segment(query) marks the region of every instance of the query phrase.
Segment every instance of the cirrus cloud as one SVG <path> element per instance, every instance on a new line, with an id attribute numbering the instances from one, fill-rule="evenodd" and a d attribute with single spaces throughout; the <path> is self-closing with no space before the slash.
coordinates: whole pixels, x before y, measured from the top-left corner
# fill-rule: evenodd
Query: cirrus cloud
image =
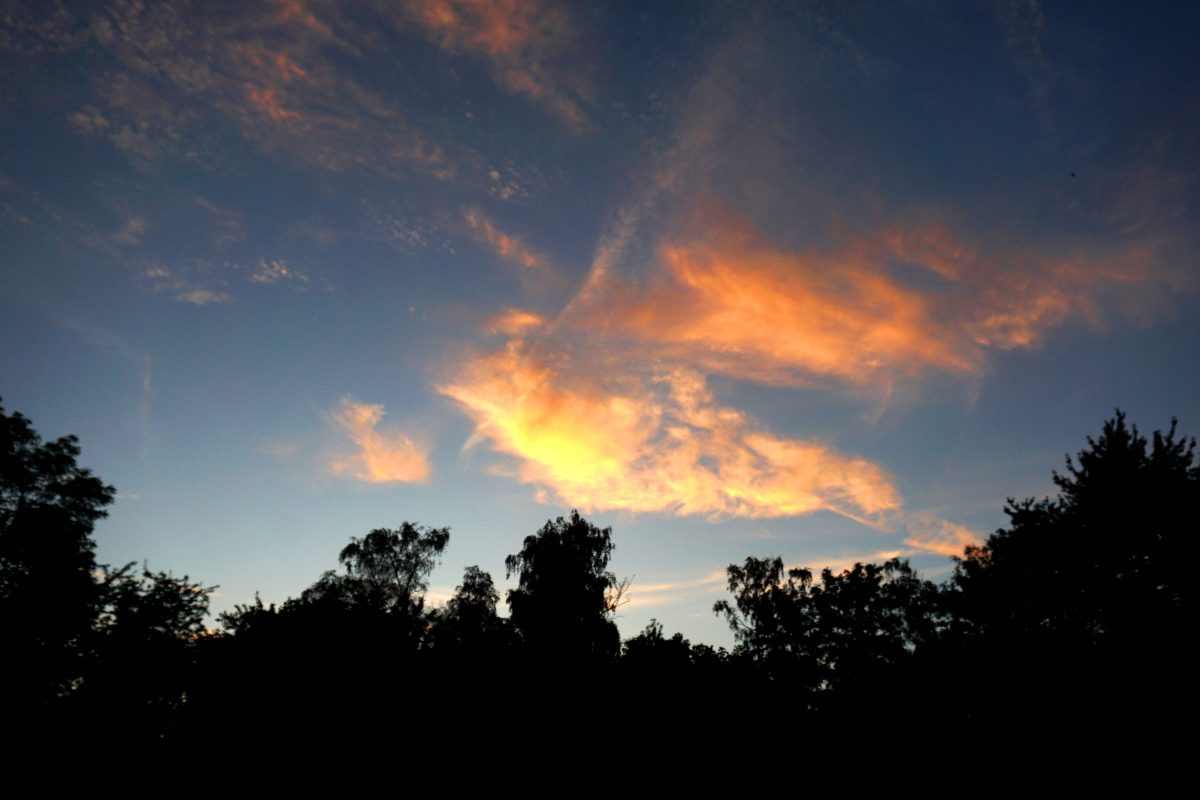
<path id="1" fill-rule="evenodd" d="M 463 216 L 469 234 L 473 240 L 491 250 L 500 258 L 518 265 L 526 269 L 531 269 L 545 266 L 545 259 L 526 246 L 520 237 L 505 232 L 498 228 L 483 212 L 476 208 L 469 208 L 464 211 Z"/>
<path id="2" fill-rule="evenodd" d="M 586 94 L 582 82 L 572 77 L 570 69 L 564 69 L 563 57 L 571 52 L 569 46 L 576 36 L 564 9 L 538 0 L 415 0 L 406 4 L 408 16 L 445 50 L 469 53 L 485 58 L 491 65 L 495 81 L 508 90 L 538 102 L 560 118 L 569 129 L 577 132 L 583 128 L 586 118 L 579 101 Z"/>

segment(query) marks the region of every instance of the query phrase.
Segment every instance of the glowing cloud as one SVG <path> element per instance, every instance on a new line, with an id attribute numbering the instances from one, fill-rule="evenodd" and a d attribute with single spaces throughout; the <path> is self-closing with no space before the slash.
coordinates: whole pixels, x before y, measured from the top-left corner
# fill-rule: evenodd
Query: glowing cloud
<path id="1" fill-rule="evenodd" d="M 962 371 L 975 370 L 978 355 L 948 332 L 924 298 L 889 277 L 869 255 L 857 251 L 831 256 L 812 253 L 788 253 L 769 245 L 751 229 L 727 221 L 700 238 L 666 241 L 659 250 L 666 280 L 642 300 L 619 312 L 623 329 L 637 336 L 688 350 L 711 370 L 774 382 L 797 382 L 805 375 L 831 376 L 854 383 L 864 383 L 899 372 L 914 374 L 931 367 Z"/>
<path id="2" fill-rule="evenodd" d="M 1117 288 L 1126 297 L 1154 284 L 1149 255 L 1140 246 L 1098 256 L 1084 252 L 1065 254 L 981 253 L 941 223 L 891 227 L 857 237 L 828 252 L 790 250 L 765 238 L 752 223 L 716 203 L 708 203 L 675 231 L 661 237 L 657 251 L 658 271 L 642 284 L 611 274 L 610 264 L 596 271 L 567 323 L 601 327 L 611 335 L 656 346 L 658 355 L 712 372 L 765 383 L 803 385 L 821 381 L 861 386 L 890 386 L 898 379 L 919 377 L 931 371 L 973 376 L 983 370 L 988 351 L 1035 347 L 1049 329 L 1074 317 L 1096 322 L 1100 317 L 1100 296 Z"/>
<path id="3" fill-rule="evenodd" d="M 625 289 L 614 279 L 607 290 L 592 288 L 591 312 L 585 315 L 588 324 L 600 323 L 613 333 L 656 344 L 672 358 L 701 366 L 706 370 L 764 382 L 794 385 L 811 381 L 813 377 L 829 377 L 856 384 L 890 380 L 899 367 L 912 373 L 931 365 L 970 370 L 973 354 L 949 347 L 926 303 L 893 282 L 859 252 L 834 255 L 789 252 L 766 241 L 748 222 L 713 204 L 691 219 L 680 230 L 661 239 L 657 254 L 660 269 L 643 290 Z"/>
<path id="4" fill-rule="evenodd" d="M 885 470 L 870 461 L 841 454 L 820 442 L 779 437 L 763 430 L 740 411 L 717 403 L 706 388 L 705 374 L 723 374 L 763 383 L 890 388 L 898 379 L 918 379 L 932 371 L 975 377 L 983 371 L 989 350 L 1033 347 L 1049 328 L 1071 317 L 1094 318 L 1101 287 L 1131 288 L 1147 281 L 1146 256 L 1134 248 L 1102 259 L 1079 254 L 995 254 L 972 245 L 943 222 L 891 226 L 848 239 L 827 251 L 795 251 L 767 239 L 753 224 L 715 203 L 706 204 L 658 241 L 655 272 L 642 282 L 630 277 L 623 265 L 602 264 L 555 322 L 512 309 L 489 321 L 485 329 L 511 337 L 503 351 L 468 358 L 438 390 L 455 400 L 476 423 L 472 443 L 484 441 L 517 461 L 506 473 L 568 504 L 589 508 L 743 517 L 785 517 L 829 510 L 879 528 L 896 522 L 902 501 Z M 908 526 L 908 547 L 952 555 L 980 538 L 962 526 L 918 520 Z M 481 215 L 469 212 L 468 221 L 482 238 L 511 259 L 521 252 Z"/>
<path id="5" fill-rule="evenodd" d="M 983 537 L 968 528 L 930 514 L 921 513 L 913 515 L 906 523 L 907 537 L 903 542 L 912 548 L 949 556 L 961 556 L 967 546 L 983 544 Z"/>
<path id="6" fill-rule="evenodd" d="M 425 450 L 407 436 L 397 431 L 377 430 L 385 412 L 383 405 L 360 403 L 347 396 L 342 401 L 338 409 L 330 414 L 331 421 L 359 447 L 358 452 L 336 458 L 330 466 L 334 474 L 347 475 L 372 483 L 411 482 L 423 481 L 429 476 L 430 470 Z"/>
<path id="7" fill-rule="evenodd" d="M 474 441 L 487 440 L 497 450 L 518 459 L 514 475 L 523 482 L 551 489 L 565 503 L 598 510 L 661 511 L 684 515 L 778 517 L 830 510 L 873 525 L 901 506 L 900 498 L 885 471 L 867 460 L 841 455 L 823 443 L 776 437 L 757 428 L 741 412 L 715 403 L 698 374 L 678 367 L 643 381 L 629 376 L 608 387 L 591 375 L 568 375 L 569 359 L 559 356 L 560 369 L 521 340 L 514 340 L 502 351 L 468 361 L 455 379 L 437 388 L 456 401 L 476 423 Z"/>

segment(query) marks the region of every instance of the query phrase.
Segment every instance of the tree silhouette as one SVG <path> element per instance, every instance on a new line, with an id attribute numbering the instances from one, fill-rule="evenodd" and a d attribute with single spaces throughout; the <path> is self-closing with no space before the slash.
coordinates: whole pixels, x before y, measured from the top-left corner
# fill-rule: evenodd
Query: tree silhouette
<path id="1" fill-rule="evenodd" d="M 644 680 L 648 676 L 667 679 L 677 679 L 686 674 L 692 665 L 692 648 L 690 642 L 679 632 L 668 638 L 664 636 L 663 625 L 653 618 L 640 633 L 624 642 L 622 648 L 622 667 L 628 672 L 633 672 Z"/>
<path id="2" fill-rule="evenodd" d="M 1118 410 L 1096 441 L 1088 437 L 1089 448 L 1068 461 L 1066 472 L 1052 474 L 1061 494 L 1055 499 L 1008 501 L 1009 528 L 996 531 L 983 545 L 968 548 L 958 563 L 953 583 L 961 593 L 961 611 L 969 624 L 991 636 L 1019 636 L 1100 646 L 1113 639 L 1157 637 L 1177 626 L 1190 606 L 1194 590 L 1186 572 L 1192 560 L 1195 510 L 1200 499 L 1200 474 L 1195 461 L 1195 439 L 1177 438 L 1175 421 L 1165 435 L 1155 431 L 1152 444 Z"/>
<path id="3" fill-rule="evenodd" d="M 343 637 L 349 634 L 352 615 L 355 625 L 378 628 L 373 635 L 385 638 L 390 646 L 412 648 L 417 646 L 424 629 L 424 594 L 427 588 L 429 575 L 437 563 L 449 540 L 449 528 L 433 529 L 405 522 L 397 529 L 375 529 L 362 539 L 354 538 L 340 552 L 338 558 L 345 570 L 344 575 L 328 570 L 297 599 L 286 602 L 282 611 L 291 615 L 301 614 L 329 632 Z"/>
<path id="4" fill-rule="evenodd" d="M 434 646 L 453 657 L 470 660 L 496 655 L 506 649 L 506 622 L 497 615 L 497 605 L 500 598 L 490 574 L 476 566 L 469 566 L 464 573 L 463 580 L 445 606 L 432 614 Z"/>
<path id="5" fill-rule="evenodd" d="M 205 623 L 210 595 L 215 588 L 192 582 L 187 576 L 179 578 L 168 572 L 152 571 L 144 565 L 140 571 L 129 564 L 117 569 L 100 568 L 103 603 L 92 640 L 92 661 L 84 675 L 79 692 L 79 716 L 95 721 L 104 720 L 104 734 L 127 743 L 156 743 L 169 737 L 197 676 L 198 648 L 208 633 Z"/>
<path id="6" fill-rule="evenodd" d="M 18 412 L 7 416 L 0 405 L 0 627 L 5 633 L 9 679 L 7 686 L 16 703 L 43 702 L 70 692 L 78 683 L 87 655 L 87 640 L 103 602 L 101 589 L 95 579 L 95 543 L 92 538 L 93 524 L 106 515 L 116 491 L 76 463 L 80 452 L 77 438 L 69 435 L 44 444 L 28 419 Z"/>
<path id="7" fill-rule="evenodd" d="M 971 674 L 995 687 L 990 694 L 976 698 L 977 713 L 983 717 L 1021 713 L 1109 725 L 1121 720 L 1142 726 L 1160 708 L 1178 706 L 1192 691 L 1187 669 L 1194 589 L 1188 571 L 1194 562 L 1195 513 L 1200 499 L 1200 481 L 1193 439 L 1177 436 L 1175 421 L 1165 435 L 1157 431 L 1149 442 L 1119 409 L 1104 425 L 1102 435 L 1052 476 L 1060 494 L 1056 498 L 1008 500 L 1009 527 L 995 532 L 983 545 L 968 548 L 958 563 L 947 599 L 955 620 L 950 642 L 957 654 L 949 672 Z"/>
<path id="8" fill-rule="evenodd" d="M 938 627 L 935 585 L 920 579 L 905 560 L 893 559 L 881 564 L 857 564 L 837 575 L 825 568 L 816 582 L 810 570 L 800 568 L 784 569 L 782 559 L 747 558 L 745 565 L 728 567 L 729 587 L 735 601 L 717 601 L 714 611 L 725 616 L 737 638 L 737 653 L 758 665 L 773 681 L 810 693 L 809 703 L 820 700 L 815 693 L 864 691 L 897 671 L 919 645 L 933 638 Z"/>
<path id="9" fill-rule="evenodd" d="M 158 639 L 184 641 L 193 640 L 207 632 L 205 622 L 208 612 L 209 596 L 217 587 L 208 587 L 192 582 L 188 576 L 177 578 L 169 572 L 154 572 L 144 565 L 139 574 L 134 572 L 132 563 L 115 570 L 102 568 L 101 586 L 104 602 L 97 627 L 102 634 L 121 638 Z"/>
<path id="10" fill-rule="evenodd" d="M 359 602 L 394 613 L 418 615 L 424 607 L 424 593 L 428 586 L 428 578 L 449 541 L 449 528 L 433 529 L 414 525 L 405 521 L 398 530 L 375 529 L 362 539 L 355 538 L 339 553 L 339 561 L 346 570 L 344 581 L 350 594 Z"/>
<path id="11" fill-rule="evenodd" d="M 620 643 L 616 626 L 611 617 L 620 601 L 618 594 L 628 582 L 620 582 L 607 568 L 614 546 L 611 540 L 611 528 L 601 529 L 589 523 L 574 510 L 569 519 L 558 518 L 526 538 L 519 553 L 508 556 L 505 562 L 508 576 L 518 575 L 518 587 L 509 591 L 507 598 L 512 622 L 527 647 L 543 654 L 574 660 L 611 660 L 617 655 Z"/>
<path id="12" fill-rule="evenodd" d="M 240 605 L 219 616 L 224 629 L 232 634 L 211 649 L 205 712 L 196 721 L 196 732 L 225 730 L 227 716 L 246 717 L 275 736 L 290 741 L 334 736 L 365 740 L 385 719 L 395 722 L 389 729 L 395 741 L 414 739 L 421 728 L 410 723 L 442 698 L 435 688 L 441 679 L 429 677 L 423 651 L 431 625 L 424 606 L 429 577 L 449 542 L 448 528 L 430 528 L 404 521 L 398 529 L 375 529 L 362 538 L 354 537 L 337 555 L 344 572 L 327 571 L 297 597 L 268 607 L 257 596 L 253 604 Z M 406 724 L 402 738 L 397 730 Z"/>
<path id="13" fill-rule="evenodd" d="M 115 490 L 78 465 L 78 438 L 69 435 L 44 444 L 27 418 L 17 412 L 9 416 L 0 407 L 0 621 L 6 641 L 4 703 L 9 723 L 63 742 L 73 739 L 80 743 L 101 734 L 112 744 L 159 743 L 175 722 L 194 675 L 196 644 L 206 633 L 204 622 L 212 588 L 145 567 L 136 572 L 131 563 L 116 569 L 96 563 L 93 528 L 115 496 Z"/>

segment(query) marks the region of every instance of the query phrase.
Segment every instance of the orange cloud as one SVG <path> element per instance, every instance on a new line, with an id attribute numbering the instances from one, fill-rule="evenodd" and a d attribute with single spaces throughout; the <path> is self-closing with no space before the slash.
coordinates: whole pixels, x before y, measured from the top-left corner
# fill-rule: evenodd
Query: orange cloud
<path id="1" fill-rule="evenodd" d="M 572 374 L 565 356 L 539 355 L 524 340 L 512 340 L 504 350 L 468 361 L 453 380 L 438 387 L 475 421 L 474 441 L 487 440 L 495 450 L 516 458 L 515 478 L 551 490 L 565 503 L 598 510 L 662 511 L 685 515 L 780 517 L 829 510 L 873 524 L 902 505 L 886 471 L 867 460 L 841 455 L 823 443 L 781 438 L 760 430 L 739 411 L 715 403 L 700 376 L 685 369 L 673 369 L 646 381 L 627 376 L 605 386 L 594 374 Z"/>
<path id="2" fill-rule="evenodd" d="M 282 107 L 277 96 L 277 89 L 271 86 L 263 87 L 258 87 L 248 83 L 246 86 L 248 98 L 252 104 L 259 108 L 262 112 L 275 121 L 280 121 L 288 119 L 299 119 L 299 113 Z"/>
<path id="3" fill-rule="evenodd" d="M 612 307 L 607 296 L 596 313 L 626 335 L 659 343 L 713 371 L 769 382 L 796 383 L 810 376 L 828 376 L 859 384 L 888 378 L 897 372 L 915 374 L 931 367 L 966 372 L 976 369 L 980 356 L 973 344 L 953 335 L 930 301 L 888 276 L 880 260 L 860 246 L 832 256 L 814 252 L 788 252 L 771 244 L 744 222 L 729 217 L 707 218 L 693 230 L 664 240 L 658 251 L 662 271 L 655 285 L 631 301 Z"/>
<path id="4" fill-rule="evenodd" d="M 244 84 L 247 96 L 253 106 L 275 121 L 296 120 L 302 116 L 299 112 L 283 107 L 279 96 L 287 83 L 306 77 L 307 72 L 285 53 L 268 50 L 260 45 L 243 44 L 236 45 L 236 51 L 244 63 L 248 79 Z"/>
<path id="5" fill-rule="evenodd" d="M 958 281 L 978 260 L 978 251 L 953 233 L 947 223 L 936 221 L 917 225 L 893 226 L 880 231 L 877 238 L 884 251 L 894 257 L 932 272 L 947 280 Z"/>
<path id="6" fill-rule="evenodd" d="M 359 447 L 358 452 L 336 458 L 330 466 L 334 474 L 347 474 L 358 479 L 374 483 L 425 481 L 430 472 L 425 450 L 407 436 L 397 431 L 382 431 L 377 429 L 384 415 L 383 405 L 360 403 L 347 396 L 342 401 L 338 409 L 330 414 L 331 421 Z"/>
<path id="7" fill-rule="evenodd" d="M 485 327 L 486 332 L 504 334 L 510 336 L 516 336 L 537 328 L 544 324 L 545 319 L 534 313 L 517 309 L 509 309 L 501 314 L 489 319 Z"/>
<path id="8" fill-rule="evenodd" d="M 500 257 L 528 269 L 543 266 L 543 259 L 525 246 L 520 238 L 506 233 L 497 228 L 482 212 L 474 208 L 464 210 L 464 217 L 472 237 L 479 243 L 487 246 Z"/>
<path id="9" fill-rule="evenodd" d="M 582 129 L 585 117 L 573 95 L 581 93 L 579 87 L 564 83 L 564 70 L 551 68 L 550 63 L 566 51 L 566 45 L 573 39 L 573 32 L 562 9 L 550 6 L 538 0 L 416 0 L 407 4 L 409 16 L 446 50 L 474 53 L 486 57 L 492 63 L 495 80 L 510 91 L 528 96 L 546 106 L 574 130 Z"/>
<path id="10" fill-rule="evenodd" d="M 415 19 L 441 40 L 443 46 L 475 50 L 494 56 L 519 54 L 538 34 L 536 15 L 539 3 L 519 0 L 425 0 L 410 4 Z"/>
<path id="11" fill-rule="evenodd" d="M 295 23 L 308 30 L 322 39 L 334 39 L 332 31 L 326 24 L 321 21 L 299 0 L 279 0 L 278 4 L 279 8 L 278 17 L 279 21 L 285 23 Z"/>
<path id="12" fill-rule="evenodd" d="M 1183 289 L 1186 283 L 1161 262 L 1152 239 L 1088 243 L 1081 241 L 1029 250 L 994 246 L 986 250 L 969 244 L 943 221 L 905 227 L 897 226 L 879 232 L 875 246 L 881 260 L 895 259 L 936 274 L 946 280 L 944 291 L 921 290 L 947 324 L 946 334 L 983 348 L 1008 350 L 1037 347 L 1049 330 L 1074 318 L 1098 325 L 1110 313 L 1137 312 L 1147 299 L 1160 297 L 1163 290 L 1171 286 Z"/>
<path id="13" fill-rule="evenodd" d="M 642 284 L 629 277 L 621 250 L 601 247 L 591 277 L 555 323 L 512 309 L 487 322 L 487 331 L 511 337 L 503 351 L 470 358 L 437 389 L 455 400 L 476 424 L 472 443 L 483 442 L 515 460 L 507 474 L 538 488 L 537 496 L 587 508 L 748 517 L 784 517 L 830 510 L 877 527 L 896 521 L 902 502 L 886 471 L 870 461 L 840 454 L 824 443 L 780 437 L 762 429 L 740 411 L 717 403 L 706 387 L 705 374 L 724 374 L 758 382 L 880 387 L 935 372 L 972 376 L 983 372 L 989 350 L 1035 347 L 1050 328 L 1072 318 L 1098 320 L 1105 290 L 1126 292 L 1152 282 L 1147 251 L 1133 247 L 1099 259 L 1086 253 L 999 253 L 969 242 L 944 222 L 898 225 L 858 236 L 826 251 L 791 250 L 769 240 L 747 221 L 713 204 L 658 241 L 655 273 Z M 908 547 L 953 554 L 980 538 L 962 526 L 917 520 L 908 526 Z M 484 240 L 513 259 L 519 251 L 479 214 L 468 212 L 468 221 Z"/>
<path id="14" fill-rule="evenodd" d="M 922 513 L 913 515 L 906 523 L 907 535 L 903 543 L 913 548 L 949 556 L 961 556 L 967 546 L 983 544 L 983 538 L 977 533 L 963 526 L 929 514 Z"/>
<path id="15" fill-rule="evenodd" d="M 116 146 L 149 162 L 172 156 L 207 163 L 223 161 L 206 112 L 209 107 L 228 118 L 252 144 L 267 152 L 281 152 L 310 166 L 332 171 L 357 169 L 393 174 L 416 170 L 440 179 L 452 179 L 463 169 L 480 177 L 483 159 L 467 148 L 444 148 L 429 141 L 412 113 L 384 94 L 365 85 L 344 59 L 330 58 L 335 51 L 366 57 L 377 41 L 368 37 L 356 44 L 341 38 L 342 33 L 356 34 L 337 6 L 289 1 L 248 5 L 231 15 L 202 4 L 183 8 L 163 3 L 119 5 L 96 17 L 95 40 L 114 58 L 116 68 L 98 88 L 98 106 L 89 106 L 70 116 L 71 123 L 82 133 L 109 138 Z"/>
<path id="16" fill-rule="evenodd" d="M 1030 348 L 1039 344 L 1047 330 L 1072 318 L 1098 321 L 1101 294 L 1118 288 L 1123 294 L 1153 283 L 1145 248 L 1132 247 L 1100 258 L 1083 252 L 1070 254 L 982 253 L 943 223 L 897 226 L 858 237 L 828 252 L 789 249 L 767 239 L 748 221 L 715 204 L 709 204 L 673 233 L 662 237 L 657 250 L 658 272 L 642 286 L 623 283 L 607 263 L 589 287 L 583 313 L 571 317 L 580 327 L 600 326 L 614 336 L 657 347 L 656 354 L 710 371 L 766 383 L 798 385 L 829 378 L 849 385 L 892 385 L 898 378 L 915 378 L 931 371 L 970 375 L 983 371 L 989 349 Z"/>

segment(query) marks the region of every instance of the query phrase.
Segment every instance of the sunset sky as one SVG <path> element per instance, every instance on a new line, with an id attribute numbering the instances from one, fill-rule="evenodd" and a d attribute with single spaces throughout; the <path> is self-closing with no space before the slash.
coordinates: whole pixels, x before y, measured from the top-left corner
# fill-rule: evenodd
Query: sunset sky
<path id="1" fill-rule="evenodd" d="M 331 567 L 348 538 L 408 521 L 452 530 L 429 596 L 440 602 L 474 563 L 505 585 L 503 559 L 549 519 L 576 509 L 615 534 L 614 572 L 633 581 L 618 622 L 627 638 L 653 618 L 697 641 L 728 645 L 732 635 L 710 609 L 725 593 L 724 567 L 755 554 L 815 568 L 904 555 L 929 578 L 944 579 L 954 554 L 1004 524 L 1004 498 L 1052 494 L 1051 476 L 1119 406 L 1146 432 L 1169 425 L 1200 434 L 1200 60 L 1198 4 L 986 2 L 582 3 L 471 0 L 0 3 L 0 395 L 6 412 L 22 411 L 45 438 L 78 434 L 84 463 L 119 491 L 96 535 L 101 562 L 141 561 L 217 585 L 212 610 L 294 596 Z"/>

